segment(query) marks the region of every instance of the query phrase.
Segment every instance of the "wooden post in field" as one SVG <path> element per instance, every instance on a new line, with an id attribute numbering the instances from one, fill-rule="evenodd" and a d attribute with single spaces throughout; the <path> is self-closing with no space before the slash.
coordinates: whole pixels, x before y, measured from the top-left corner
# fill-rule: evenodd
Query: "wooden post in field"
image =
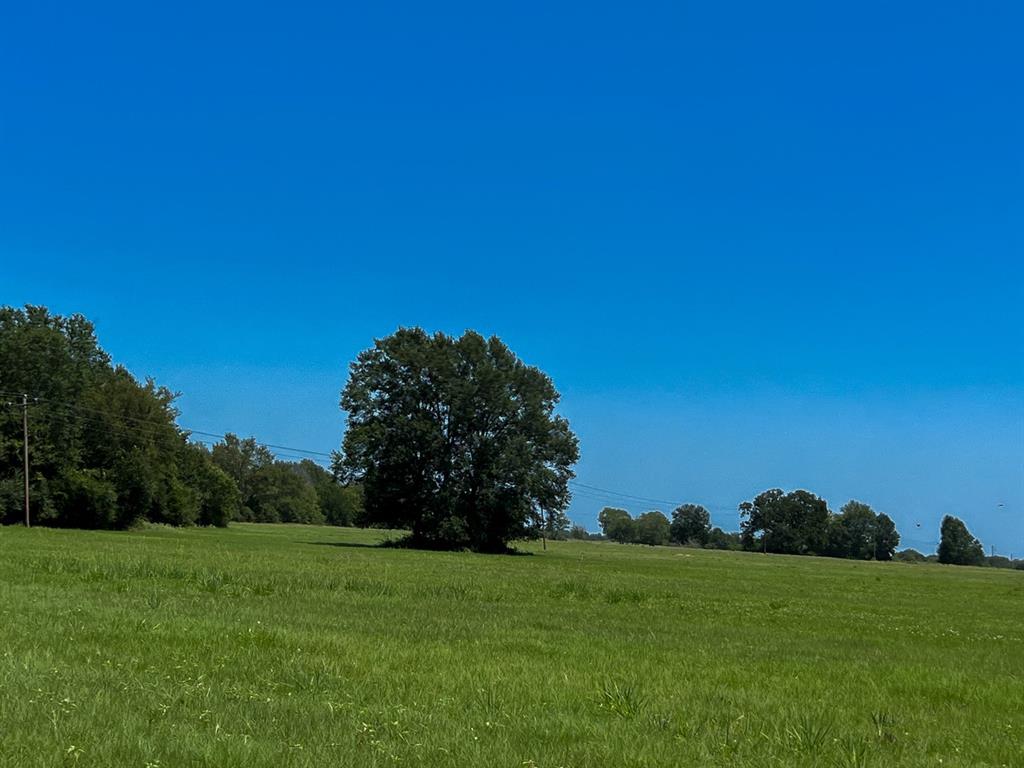
<path id="1" fill-rule="evenodd" d="M 28 420 L 28 404 L 27 395 L 23 393 L 22 407 L 23 405 L 23 447 L 24 469 L 24 500 L 25 526 L 30 528 L 30 500 L 29 477 L 29 443 Z"/>

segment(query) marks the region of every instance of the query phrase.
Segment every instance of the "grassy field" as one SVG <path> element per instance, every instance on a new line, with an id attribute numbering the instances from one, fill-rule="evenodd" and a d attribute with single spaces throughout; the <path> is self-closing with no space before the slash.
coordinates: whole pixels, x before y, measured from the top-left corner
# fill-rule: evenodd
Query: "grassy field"
<path id="1" fill-rule="evenodd" d="M 380 533 L 312 527 L 234 525 L 228 530 L 150 529 L 127 533 L 0 529 L 0 764 L 7 766 L 517 766 L 1024 766 L 1024 572 L 883 564 L 579 542 L 526 546 L 527 556 L 483 556 L 374 548 Z"/>

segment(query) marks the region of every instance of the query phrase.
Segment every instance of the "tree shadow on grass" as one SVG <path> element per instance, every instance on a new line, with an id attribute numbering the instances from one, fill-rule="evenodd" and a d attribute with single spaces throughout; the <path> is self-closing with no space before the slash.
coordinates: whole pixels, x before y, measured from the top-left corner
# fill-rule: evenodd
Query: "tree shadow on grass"
<path id="1" fill-rule="evenodd" d="M 423 552 L 473 552 L 468 549 L 447 549 L 439 547 L 428 547 L 418 546 L 404 539 L 393 540 L 389 539 L 376 543 L 321 541 L 307 541 L 302 543 L 309 545 L 345 548 L 388 549 L 399 549 Z M 527 556 L 532 557 L 535 553 L 512 548 L 508 548 L 502 552 L 486 553 L 491 554 L 510 556 Z"/>

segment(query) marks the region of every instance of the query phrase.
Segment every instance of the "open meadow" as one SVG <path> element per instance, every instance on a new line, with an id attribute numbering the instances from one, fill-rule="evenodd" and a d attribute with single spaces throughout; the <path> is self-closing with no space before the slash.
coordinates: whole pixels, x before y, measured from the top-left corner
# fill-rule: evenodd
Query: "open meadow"
<path id="1" fill-rule="evenodd" d="M 32 766 L 492 766 L 552 768 L 559 766 L 1024 766 L 1024 572 L 837 560 L 583 542 L 520 545 L 526 556 L 492 556 L 376 548 L 381 532 L 323 527 L 233 524 L 228 530 L 151 528 L 123 533 L 0 528 L 0 765 Z"/>

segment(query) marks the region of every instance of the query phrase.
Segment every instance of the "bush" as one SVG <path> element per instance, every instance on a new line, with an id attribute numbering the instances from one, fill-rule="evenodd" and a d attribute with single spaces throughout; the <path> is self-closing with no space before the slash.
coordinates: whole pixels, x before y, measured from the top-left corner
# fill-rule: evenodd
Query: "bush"
<path id="1" fill-rule="evenodd" d="M 898 552 L 893 556 L 895 561 L 908 563 L 922 563 L 927 562 L 926 556 L 914 549 L 910 548 Z"/>

